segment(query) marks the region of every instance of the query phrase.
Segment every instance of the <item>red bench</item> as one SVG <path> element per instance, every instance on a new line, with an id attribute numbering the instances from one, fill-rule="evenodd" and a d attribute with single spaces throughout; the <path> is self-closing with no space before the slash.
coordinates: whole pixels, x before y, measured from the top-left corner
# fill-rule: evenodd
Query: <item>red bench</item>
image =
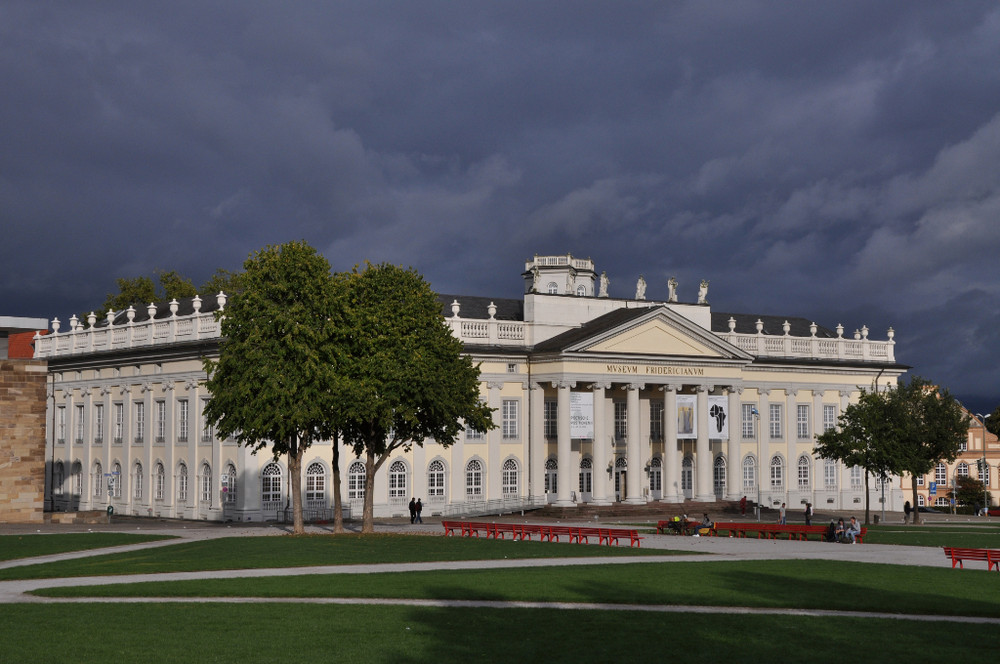
<path id="1" fill-rule="evenodd" d="M 809 539 L 809 535 L 813 534 L 817 535 L 820 541 L 824 541 L 828 526 L 821 525 L 785 524 L 746 522 L 715 522 L 715 529 L 712 534 L 716 534 L 720 531 L 727 531 L 735 537 L 746 537 L 748 532 L 757 534 L 757 538 L 777 539 L 779 535 L 786 535 L 789 540 L 794 539 L 805 541 Z M 863 543 L 863 539 L 867 532 L 867 527 L 861 527 L 861 533 L 855 537 L 859 543 Z"/>
<path id="2" fill-rule="evenodd" d="M 611 545 L 613 540 L 615 545 L 619 545 L 619 538 L 623 539 L 628 538 L 630 543 L 630 547 L 635 546 L 641 546 L 642 537 L 638 536 L 637 531 L 633 529 L 601 529 L 604 534 L 604 538 L 608 545 Z"/>
<path id="3" fill-rule="evenodd" d="M 967 560 L 974 561 L 983 561 L 987 562 L 988 570 L 992 570 L 995 566 L 1000 573 L 1000 550 L 992 549 L 965 548 L 949 547 L 943 547 L 945 555 L 951 559 L 953 570 L 957 564 L 961 568 L 965 569 L 963 562 Z"/>
<path id="4" fill-rule="evenodd" d="M 505 539 L 507 534 L 511 535 L 511 539 L 518 539 L 520 535 L 519 526 L 516 524 L 492 523 L 487 535 L 492 534 L 494 539 Z"/>
<path id="5" fill-rule="evenodd" d="M 550 542 L 554 541 L 558 542 L 560 537 L 566 537 L 568 542 L 572 542 L 575 536 L 574 529 L 566 526 L 548 526 L 548 537 Z"/>
<path id="6" fill-rule="evenodd" d="M 548 526 L 526 524 L 520 526 L 520 538 L 523 540 L 531 540 L 532 535 L 538 535 L 541 542 L 548 538 Z"/>
<path id="7" fill-rule="evenodd" d="M 444 527 L 446 536 L 451 536 L 455 535 L 455 531 L 458 530 L 460 536 L 464 535 L 463 528 L 463 523 L 454 521 L 442 521 L 442 526 Z"/>
<path id="8" fill-rule="evenodd" d="M 619 545 L 621 540 L 628 539 L 631 546 L 641 546 L 641 539 L 637 530 L 621 528 L 603 528 L 501 523 L 441 521 L 447 535 L 454 535 L 457 531 L 463 536 L 470 537 L 474 535 L 478 538 L 482 532 L 488 538 L 505 539 L 508 534 L 514 539 L 530 539 L 534 535 L 538 535 L 541 541 L 557 542 L 564 536 L 569 543 L 589 543 L 590 538 L 596 538 L 598 544 Z"/>
<path id="9" fill-rule="evenodd" d="M 667 520 L 662 520 L 657 522 L 657 533 L 662 534 L 667 530 L 672 530 L 680 534 L 696 533 L 701 526 L 700 522 L 692 520 L 681 521 Z"/>
<path id="10" fill-rule="evenodd" d="M 492 524 L 484 522 L 462 522 L 462 532 L 464 536 L 470 537 L 474 535 L 479 538 L 481 532 L 487 537 L 489 537 L 492 529 Z"/>

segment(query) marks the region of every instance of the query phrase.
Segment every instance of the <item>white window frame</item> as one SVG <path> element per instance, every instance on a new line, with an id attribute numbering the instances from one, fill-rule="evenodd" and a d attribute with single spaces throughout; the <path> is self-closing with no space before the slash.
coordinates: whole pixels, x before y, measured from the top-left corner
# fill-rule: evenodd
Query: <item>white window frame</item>
<path id="1" fill-rule="evenodd" d="M 261 471 L 261 499 L 263 503 L 278 503 L 282 500 L 284 472 L 280 465 L 275 462 L 271 462 L 264 467 Z"/>
<path id="2" fill-rule="evenodd" d="M 202 465 L 201 480 L 201 504 L 211 507 L 213 498 L 212 493 L 212 473 L 211 468 L 207 463 Z"/>
<path id="3" fill-rule="evenodd" d="M 772 456 L 769 466 L 770 484 L 771 491 L 779 491 L 783 490 L 785 485 L 784 478 L 784 458 L 777 454 Z"/>
<path id="4" fill-rule="evenodd" d="M 513 440 L 519 438 L 519 400 L 515 399 L 502 399 L 502 436 L 504 440 Z"/>
<path id="5" fill-rule="evenodd" d="M 95 499 L 103 496 L 106 492 L 106 484 L 103 472 L 103 465 L 98 461 L 94 463 L 93 472 L 93 487 L 92 494 Z"/>
<path id="6" fill-rule="evenodd" d="M 99 403 L 94 405 L 94 444 L 102 444 L 104 437 L 104 403 Z"/>
<path id="7" fill-rule="evenodd" d="M 185 505 L 188 500 L 189 478 L 187 465 L 182 463 L 178 466 L 177 483 L 177 500 L 180 505 Z"/>
<path id="8" fill-rule="evenodd" d="M 627 439 L 628 431 L 628 417 L 627 402 L 620 400 L 613 400 L 614 416 L 614 436 L 616 441 L 622 441 Z"/>
<path id="9" fill-rule="evenodd" d="M 237 500 L 238 490 L 237 473 L 235 465 L 231 463 L 227 466 L 226 474 L 224 476 L 226 492 L 225 490 L 224 502 L 230 504 L 235 504 Z"/>
<path id="10" fill-rule="evenodd" d="M 122 444 L 124 436 L 124 402 L 114 402 L 114 431 L 113 442 L 117 444 Z"/>
<path id="11" fill-rule="evenodd" d="M 757 487 L 757 465 L 756 458 L 750 454 L 744 457 L 742 464 L 743 490 L 755 490 Z"/>
<path id="12" fill-rule="evenodd" d="M 741 408 L 742 420 L 741 424 L 742 438 L 745 440 L 756 440 L 756 429 L 757 425 L 756 418 L 753 413 L 756 406 L 754 403 L 742 403 Z"/>
<path id="13" fill-rule="evenodd" d="M 649 490 L 652 492 L 657 492 L 662 491 L 662 461 L 659 456 L 655 456 L 650 460 L 649 471 Z"/>
<path id="14" fill-rule="evenodd" d="M 178 413 L 178 424 L 177 441 L 183 443 L 188 442 L 190 419 L 190 402 L 188 398 L 177 399 Z"/>
<path id="15" fill-rule="evenodd" d="M 85 426 L 84 413 L 85 415 L 85 408 L 84 404 L 76 404 L 74 421 L 75 433 L 74 439 L 77 444 L 82 444 L 84 440 Z"/>
<path id="16" fill-rule="evenodd" d="M 502 468 L 502 493 L 505 497 L 516 496 L 519 494 L 519 466 L 514 458 L 509 458 L 504 461 Z"/>
<path id="17" fill-rule="evenodd" d="M 64 444 L 66 441 L 66 407 L 62 405 L 57 407 L 56 414 L 56 427 L 57 435 L 56 440 L 57 444 Z"/>
<path id="18" fill-rule="evenodd" d="M 390 465 L 388 474 L 389 486 L 389 498 L 405 499 L 408 492 L 408 485 L 407 481 L 408 473 L 408 469 L 405 462 L 399 459 L 395 459 Z"/>
<path id="19" fill-rule="evenodd" d="M 863 470 L 859 465 L 855 465 L 850 468 L 850 483 L 851 489 L 856 490 L 863 488 L 864 484 Z"/>
<path id="20" fill-rule="evenodd" d="M 938 486 L 948 486 L 947 467 L 944 463 L 940 462 L 935 466 L 935 481 Z"/>
<path id="21" fill-rule="evenodd" d="M 214 441 L 214 428 L 208 420 L 205 414 L 205 408 L 210 399 L 206 398 L 201 399 L 202 413 L 202 429 L 201 442 L 206 443 Z"/>
<path id="22" fill-rule="evenodd" d="M 834 459 L 826 459 L 824 462 L 824 484 L 827 489 L 836 489 L 838 485 L 838 472 L 839 470 L 837 461 Z"/>
<path id="23" fill-rule="evenodd" d="M 796 420 L 797 438 L 800 440 L 807 440 L 810 436 L 810 406 L 807 404 L 796 404 Z"/>
<path id="24" fill-rule="evenodd" d="M 769 435 L 771 440 L 781 440 L 783 437 L 782 433 L 783 427 L 783 404 L 770 403 L 769 406 Z"/>
<path id="25" fill-rule="evenodd" d="M 154 467 L 153 482 L 154 500 L 161 501 L 164 499 L 165 470 L 163 464 L 158 462 Z"/>
<path id="26" fill-rule="evenodd" d="M 649 435 L 651 441 L 662 441 L 664 438 L 664 401 L 658 399 L 654 399 L 649 401 Z"/>
<path id="27" fill-rule="evenodd" d="M 593 460 L 589 457 L 582 458 L 580 463 L 579 484 L 579 489 L 581 493 L 592 493 L 593 481 Z"/>
<path id="28" fill-rule="evenodd" d="M 543 403 L 543 425 L 544 437 L 549 440 L 556 440 L 558 435 L 558 403 L 556 399 L 545 399 Z"/>
<path id="29" fill-rule="evenodd" d="M 166 418 L 166 403 L 164 399 L 159 399 L 154 402 L 155 411 L 154 422 L 155 431 L 154 442 L 159 443 L 165 442 Z"/>
<path id="30" fill-rule="evenodd" d="M 364 462 L 357 460 L 349 464 L 348 473 L 348 500 L 364 500 L 366 470 Z"/>
<path id="31" fill-rule="evenodd" d="M 145 426 L 145 400 L 134 401 L 134 423 L 135 427 L 134 436 L 134 442 L 140 444 L 144 442 Z"/>
<path id="32" fill-rule="evenodd" d="M 318 462 L 313 462 L 306 468 L 306 501 L 326 501 L 326 472 L 324 466 Z"/>
<path id="33" fill-rule="evenodd" d="M 428 465 L 427 476 L 428 496 L 439 498 L 445 496 L 446 482 L 446 471 L 444 463 L 440 459 L 435 459 Z"/>
<path id="34" fill-rule="evenodd" d="M 824 432 L 835 429 L 837 422 L 837 405 L 824 404 L 823 409 L 823 426 Z"/>
<path id="35" fill-rule="evenodd" d="M 811 483 L 811 467 L 812 463 L 810 458 L 806 455 L 801 455 L 797 461 L 797 488 L 801 491 L 806 491 L 810 489 Z"/>
<path id="36" fill-rule="evenodd" d="M 466 485 L 466 496 L 475 498 L 483 496 L 483 465 L 478 459 L 472 459 L 467 462 L 465 471 L 466 473 Z"/>

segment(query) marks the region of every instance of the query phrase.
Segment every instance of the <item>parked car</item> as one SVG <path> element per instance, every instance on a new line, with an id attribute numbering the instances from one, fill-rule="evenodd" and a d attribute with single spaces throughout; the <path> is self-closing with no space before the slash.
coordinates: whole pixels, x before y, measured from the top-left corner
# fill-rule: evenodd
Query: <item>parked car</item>
<path id="1" fill-rule="evenodd" d="M 1000 508 L 992 508 L 987 511 L 988 516 L 995 516 L 1000 517 Z"/>
<path id="2" fill-rule="evenodd" d="M 932 507 L 926 506 L 918 506 L 917 511 L 923 513 L 942 513 L 941 511 Z"/>

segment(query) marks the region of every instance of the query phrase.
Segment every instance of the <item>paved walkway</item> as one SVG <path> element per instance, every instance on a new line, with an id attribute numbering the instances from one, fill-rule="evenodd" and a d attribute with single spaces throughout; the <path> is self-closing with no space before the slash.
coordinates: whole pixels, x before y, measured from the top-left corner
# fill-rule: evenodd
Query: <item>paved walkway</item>
<path id="1" fill-rule="evenodd" d="M 941 621 L 1000 625 L 1000 618 L 981 618 L 961 616 L 933 616 L 840 611 L 672 605 L 634 605 L 583 603 L 349 598 L 49 598 L 32 595 L 32 591 L 43 588 L 130 583 L 228 578 L 253 578 L 315 574 L 348 574 L 475 569 L 504 569 L 524 567 L 598 565 L 644 563 L 708 562 L 742 560 L 815 559 L 939 567 L 950 567 L 950 563 L 937 547 L 913 547 L 864 544 L 858 545 L 719 537 L 686 537 L 653 534 L 645 536 L 643 548 L 689 552 L 695 555 L 683 555 L 532 559 L 321 566 L 284 568 L 226 570 L 71 578 L 1 581 L 0 586 L 0 603 L 92 603 L 191 602 L 252 603 L 258 602 L 344 604 L 394 604 L 398 605 L 624 611 L 870 617 L 925 621 Z M 152 523 L 122 523 L 95 528 L 104 532 L 154 533 L 173 536 L 177 539 L 84 551 L 78 551 L 0 563 L 0 569 L 46 562 L 55 562 L 111 553 L 132 551 L 222 537 L 272 536 L 288 534 L 289 526 Z M 379 524 L 377 532 L 441 534 L 440 524 L 436 522 L 413 526 L 405 522 Z M 92 530 L 96 527 L 78 527 L 46 526 L 44 532 Z M 330 526 L 309 526 L 308 533 L 330 533 Z M 0 534 L 13 534 L 10 527 L 2 527 Z M 33 530 L 22 527 L 13 529 L 29 533 Z"/>

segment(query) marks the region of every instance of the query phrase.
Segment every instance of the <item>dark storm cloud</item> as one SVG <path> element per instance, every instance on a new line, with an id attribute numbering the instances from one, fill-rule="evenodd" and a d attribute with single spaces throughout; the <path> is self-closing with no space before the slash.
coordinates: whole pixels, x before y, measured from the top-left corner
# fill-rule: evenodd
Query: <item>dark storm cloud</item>
<path id="1" fill-rule="evenodd" d="M 98 305 L 117 279 L 173 268 L 200 281 L 219 267 L 236 269 L 249 253 L 269 243 L 305 238 L 341 270 L 366 259 L 414 265 L 441 291 L 516 297 L 523 261 L 535 253 L 566 252 L 592 257 L 612 279 L 612 295 L 629 296 L 641 271 L 653 297 L 664 296 L 669 276 L 680 278 L 682 299 L 694 299 L 699 279 L 711 279 L 710 301 L 724 310 L 805 316 L 827 326 L 869 327 L 876 339 L 895 327 L 898 359 L 986 408 L 1000 397 L 993 369 L 1000 357 L 1000 288 L 993 263 L 1000 243 L 1000 11 L 994 3 L 849 2 L 529 3 L 295 2 L 46 3 L 0 1 L 0 209 L 4 229 L 0 310 L 10 315 L 61 316 Z"/>

